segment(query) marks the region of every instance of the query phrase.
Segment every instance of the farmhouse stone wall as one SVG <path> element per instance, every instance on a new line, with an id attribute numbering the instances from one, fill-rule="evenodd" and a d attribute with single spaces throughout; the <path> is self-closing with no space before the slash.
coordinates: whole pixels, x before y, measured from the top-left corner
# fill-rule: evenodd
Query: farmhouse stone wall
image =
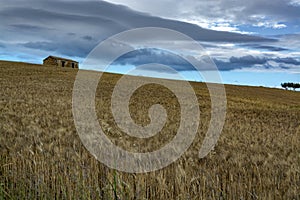
<path id="1" fill-rule="evenodd" d="M 79 68 L 79 66 L 78 62 L 68 59 L 62 58 L 51 56 L 47 57 L 47 58 L 43 60 L 43 65 L 53 66 L 64 67 L 75 68 Z"/>

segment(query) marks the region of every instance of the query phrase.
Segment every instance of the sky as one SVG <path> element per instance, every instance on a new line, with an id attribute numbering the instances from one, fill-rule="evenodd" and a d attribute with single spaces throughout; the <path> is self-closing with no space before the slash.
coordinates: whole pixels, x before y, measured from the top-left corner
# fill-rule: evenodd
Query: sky
<path id="1" fill-rule="evenodd" d="M 281 82 L 300 82 L 300 0 L 276 0 L 270 1 L 254 0 L 250 1 L 240 0 L 183 0 L 179 1 L 169 0 L 110 0 L 106 1 L 72 0 L 18 0 L 6 1 L 0 0 L 0 60 L 9 60 L 39 63 L 49 55 L 65 57 L 80 61 L 81 69 L 94 69 L 83 65 L 86 58 L 104 40 L 123 31 L 146 27 L 157 27 L 166 28 L 181 32 L 200 44 L 205 52 L 216 65 L 225 84 L 252 85 L 271 87 L 280 87 Z M 130 69 L 149 63 L 159 63 L 172 67 L 186 79 L 191 80 L 202 81 L 201 77 L 195 75 L 196 69 L 180 57 L 188 56 L 197 62 L 201 62 L 203 52 L 197 52 L 185 41 L 162 41 L 165 45 L 162 49 L 154 48 L 144 48 L 140 45 L 118 41 L 107 48 L 107 55 L 119 48 L 125 48 L 132 51 L 119 57 L 110 68 L 112 72 L 124 73 Z M 140 70 L 139 75 L 165 77 L 171 77 L 171 74 L 158 67 L 149 68 Z M 168 51 L 168 42 L 175 42 L 180 45 L 177 52 Z"/>

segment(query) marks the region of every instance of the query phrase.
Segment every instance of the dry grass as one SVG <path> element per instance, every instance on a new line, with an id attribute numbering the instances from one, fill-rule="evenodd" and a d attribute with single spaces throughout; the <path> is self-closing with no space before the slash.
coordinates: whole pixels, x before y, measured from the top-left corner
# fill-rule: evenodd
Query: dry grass
<path id="1" fill-rule="evenodd" d="M 216 147 L 206 158 L 199 160 L 198 153 L 210 119 L 210 99 L 205 85 L 200 83 L 192 83 L 199 100 L 199 105 L 201 112 L 201 123 L 194 142 L 187 152 L 176 162 L 161 170 L 145 174 L 128 174 L 110 169 L 93 158 L 81 143 L 75 129 L 72 113 L 72 89 L 77 71 L 70 69 L 53 68 L 21 63 L 0 62 L 0 175 L 0 199 L 51 199 L 55 198 L 64 199 L 300 199 L 300 93 L 296 92 L 254 87 L 226 86 L 228 105 L 226 122 L 221 136 Z M 157 136 L 146 140 L 131 138 L 119 130 L 115 125 L 109 109 L 111 92 L 114 84 L 120 77 L 119 75 L 106 74 L 100 84 L 96 98 L 97 114 L 106 133 L 115 144 L 132 151 L 143 152 L 163 146 L 173 137 L 178 127 L 174 125 L 179 115 L 178 102 L 172 93 L 166 89 L 155 85 L 148 85 L 138 90 L 132 98 L 130 106 L 133 118 L 139 124 L 149 123 L 146 113 L 150 105 L 159 102 L 167 108 L 169 116 L 166 129 Z M 152 98 L 144 98 L 152 95 Z"/>

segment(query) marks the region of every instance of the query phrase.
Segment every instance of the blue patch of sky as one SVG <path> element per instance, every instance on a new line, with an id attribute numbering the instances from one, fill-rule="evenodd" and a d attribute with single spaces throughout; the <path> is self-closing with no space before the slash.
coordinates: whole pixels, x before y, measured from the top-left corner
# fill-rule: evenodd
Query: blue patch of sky
<path id="1" fill-rule="evenodd" d="M 284 24 L 287 26 L 284 28 L 277 28 L 277 29 L 270 27 L 261 27 L 249 25 L 242 25 L 238 26 L 239 30 L 252 33 L 256 35 L 265 36 L 269 36 L 291 34 L 300 33 L 300 26 L 299 24 L 291 23 L 282 23 L 280 24 Z"/>
<path id="2" fill-rule="evenodd" d="M 242 85 L 254 86 L 258 86 L 280 88 L 280 84 L 284 82 L 300 82 L 300 73 L 280 72 L 270 72 L 248 71 L 238 71 L 232 70 L 234 71 L 221 71 L 217 73 L 221 79 L 223 84 Z M 110 65 L 106 70 L 107 72 L 127 74 L 140 76 L 160 78 L 175 79 L 179 79 L 183 80 L 201 82 L 206 82 L 200 72 L 194 71 L 181 71 L 177 74 L 173 74 L 146 70 L 134 71 L 133 73 L 129 72 L 135 69 L 135 66 L 125 65 Z M 206 71 L 201 73 L 207 73 Z M 177 78 L 180 76 L 182 78 Z"/>

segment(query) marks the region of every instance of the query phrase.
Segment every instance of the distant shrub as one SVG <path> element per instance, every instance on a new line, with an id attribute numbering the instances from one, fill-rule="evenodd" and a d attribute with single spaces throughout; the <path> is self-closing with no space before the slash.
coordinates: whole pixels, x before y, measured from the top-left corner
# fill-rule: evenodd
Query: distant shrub
<path id="1" fill-rule="evenodd" d="M 281 86 L 287 90 L 289 88 L 293 88 L 293 90 L 295 90 L 299 88 L 300 88 L 300 83 L 296 83 L 289 82 L 285 83 L 281 83 Z"/>

